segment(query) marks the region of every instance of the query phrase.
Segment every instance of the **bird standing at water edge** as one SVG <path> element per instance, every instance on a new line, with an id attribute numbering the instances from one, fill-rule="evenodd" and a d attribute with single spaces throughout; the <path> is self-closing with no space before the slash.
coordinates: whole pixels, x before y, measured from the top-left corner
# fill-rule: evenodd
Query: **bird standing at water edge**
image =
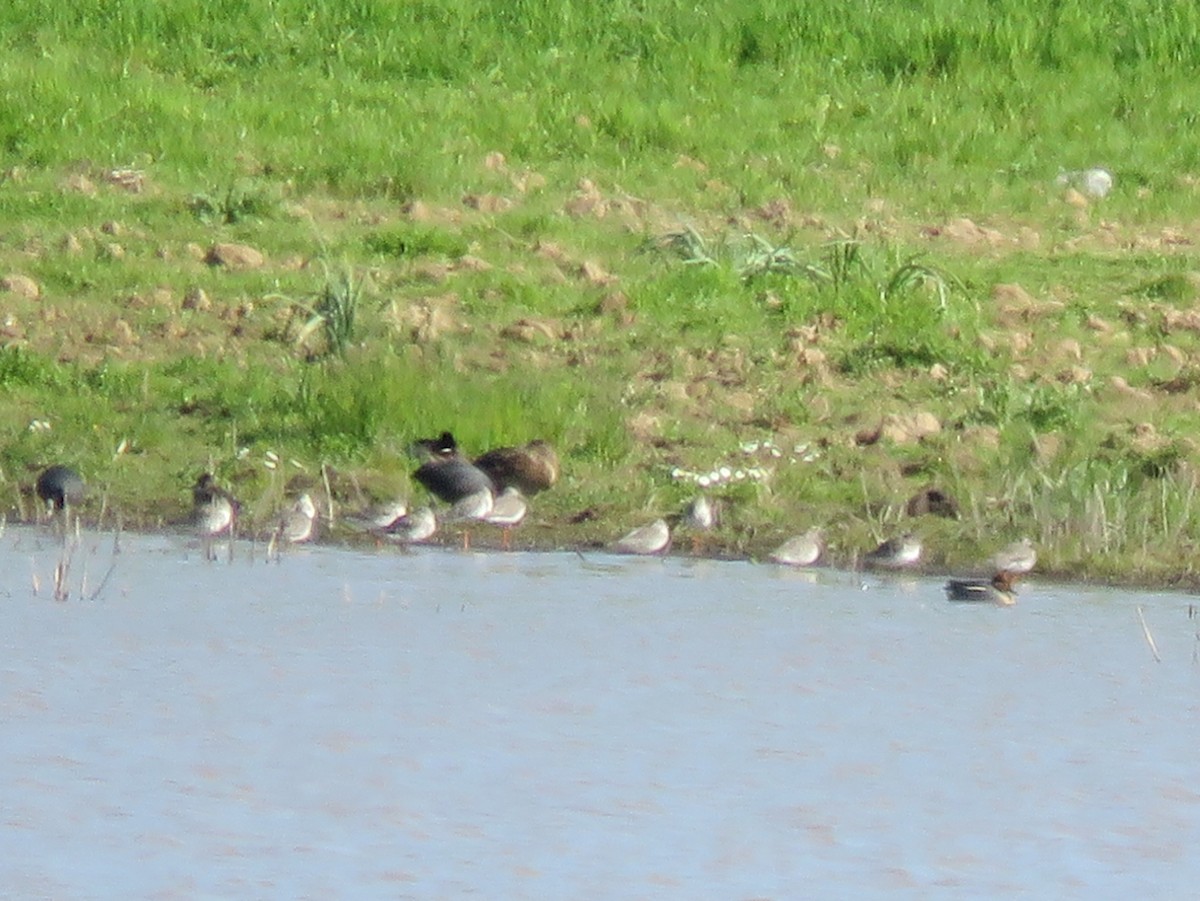
<path id="1" fill-rule="evenodd" d="M 499 525 L 502 529 L 502 549 L 507 550 L 511 548 L 511 531 L 525 519 L 528 506 L 524 497 L 515 486 L 508 486 L 495 498 L 491 511 L 482 518 L 484 522 L 493 525 Z"/>
<path id="2" fill-rule="evenodd" d="M 285 511 L 282 517 L 276 533 L 276 540 L 294 544 L 308 541 L 314 533 L 317 510 L 313 501 L 308 493 L 304 493 L 297 500 L 292 507 Z"/>
<path id="3" fill-rule="evenodd" d="M 1037 560 L 1037 552 L 1030 538 L 1026 537 L 1014 542 L 995 554 L 990 561 L 993 568 L 998 572 L 1010 574 L 1014 576 L 1027 573 L 1032 570 Z"/>
<path id="4" fill-rule="evenodd" d="M 906 533 L 898 537 L 886 540 L 863 558 L 863 563 L 869 567 L 887 569 L 902 569 L 916 566 L 920 560 L 922 545 L 921 540 L 911 533 Z"/>
<path id="5" fill-rule="evenodd" d="M 381 534 L 390 540 L 400 543 L 407 544 L 424 542 L 433 536 L 437 529 L 437 521 L 432 508 L 426 506 L 400 516 L 383 528 Z"/>
<path id="6" fill-rule="evenodd" d="M 785 565 L 802 567 L 815 564 L 820 558 L 824 550 L 824 542 L 822 533 L 819 528 L 814 528 L 801 535 L 790 538 L 770 553 L 769 558 L 773 562 Z"/>
<path id="7" fill-rule="evenodd" d="M 701 494 L 692 499 L 685 507 L 679 522 L 692 532 L 692 554 L 699 554 L 702 549 L 704 536 L 717 526 L 719 519 L 717 507 L 706 495 Z"/>
<path id="8" fill-rule="evenodd" d="M 485 490 L 494 494 L 495 488 L 493 482 L 485 472 L 470 462 L 461 454 L 451 433 L 445 432 L 436 439 L 426 439 L 415 442 L 414 449 L 427 457 L 413 474 L 413 478 L 443 502 L 453 505 L 467 497 Z"/>
<path id="9" fill-rule="evenodd" d="M 192 522 L 205 544 L 205 554 L 208 559 L 212 559 L 212 539 L 226 533 L 232 535 L 236 527 L 237 518 L 241 505 L 229 492 L 219 487 L 211 473 L 205 472 L 198 479 L 192 490 L 193 494 L 193 507 Z"/>
<path id="10" fill-rule="evenodd" d="M 616 541 L 613 545 L 613 550 L 618 553 L 640 555 L 653 555 L 663 553 L 669 548 L 671 540 L 670 526 L 665 519 L 660 518 L 649 524 L 635 529 Z"/>
<path id="11" fill-rule="evenodd" d="M 36 494 L 43 503 L 52 506 L 56 512 L 79 504 L 83 501 L 85 493 L 85 484 L 79 473 L 70 467 L 60 464 L 55 464 L 46 468 L 39 474 L 35 487 Z"/>

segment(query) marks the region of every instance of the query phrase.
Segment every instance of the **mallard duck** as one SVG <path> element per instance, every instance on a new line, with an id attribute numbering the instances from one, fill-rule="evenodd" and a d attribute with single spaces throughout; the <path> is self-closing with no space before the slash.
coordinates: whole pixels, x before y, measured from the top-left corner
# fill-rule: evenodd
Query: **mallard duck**
<path id="1" fill-rule="evenodd" d="M 1004 606 L 1010 606 L 1016 604 L 1014 580 L 1008 572 L 998 572 L 990 579 L 952 579 L 947 582 L 945 589 L 948 600 L 956 602 L 984 602 Z"/>
<path id="2" fill-rule="evenodd" d="M 36 494 L 45 504 L 50 505 L 57 511 L 79 504 L 84 500 L 85 486 L 83 479 L 77 471 L 65 465 L 55 464 L 43 470 L 38 476 L 35 487 Z"/>
<path id="3" fill-rule="evenodd" d="M 920 559 L 922 548 L 921 540 L 912 533 L 906 533 L 900 536 L 889 539 L 879 544 L 877 548 L 865 555 L 863 561 L 866 566 L 887 569 L 901 569 L 916 566 Z"/>
<path id="4" fill-rule="evenodd" d="M 513 486 L 529 498 L 555 485 L 559 476 L 559 460 L 553 447 L 546 441 L 538 439 L 519 447 L 503 447 L 490 450 L 475 459 L 474 465 L 487 474 L 499 491 Z"/>
<path id="5" fill-rule="evenodd" d="M 669 548 L 671 540 L 670 526 L 665 519 L 660 518 L 649 524 L 642 526 L 631 531 L 615 542 L 612 547 L 615 552 L 624 554 L 651 555 L 663 553 Z"/>
<path id="6" fill-rule="evenodd" d="M 769 554 L 769 559 L 780 564 L 800 567 L 813 565 L 819 560 L 824 550 L 824 544 L 822 532 L 819 528 L 812 528 L 804 534 L 792 537 L 786 541 Z"/>

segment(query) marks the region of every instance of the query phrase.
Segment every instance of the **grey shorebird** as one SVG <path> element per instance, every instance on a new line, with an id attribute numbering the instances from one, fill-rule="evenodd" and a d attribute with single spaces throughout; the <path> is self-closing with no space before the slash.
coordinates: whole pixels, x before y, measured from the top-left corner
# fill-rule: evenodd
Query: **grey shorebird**
<path id="1" fill-rule="evenodd" d="M 639 555 L 652 555 L 664 553 L 669 548 L 671 540 L 670 526 L 665 519 L 659 518 L 653 522 L 635 529 L 629 532 L 613 544 L 612 548 L 616 553 Z"/>
<path id="2" fill-rule="evenodd" d="M 501 543 L 503 549 L 508 550 L 511 546 L 511 531 L 523 521 L 527 513 L 528 505 L 526 499 L 516 487 L 511 485 L 503 490 L 494 500 L 491 510 L 482 518 L 483 522 L 493 525 L 500 526 L 502 530 Z"/>
<path id="3" fill-rule="evenodd" d="M 991 558 L 990 563 L 995 571 L 1016 575 L 1025 574 L 1032 570 L 1037 561 L 1037 551 L 1030 538 L 1024 537 L 999 551 Z"/>
<path id="4" fill-rule="evenodd" d="M 309 493 L 303 493 L 282 515 L 275 536 L 277 541 L 293 544 L 302 543 L 311 539 L 314 533 L 317 516 L 317 509 Z"/>
<path id="5" fill-rule="evenodd" d="M 889 539 L 878 545 L 875 549 L 864 556 L 863 563 L 868 567 L 884 569 L 902 569 L 914 567 L 919 563 L 922 551 L 922 544 L 919 538 L 910 532 L 900 536 Z"/>
<path id="6" fill-rule="evenodd" d="M 688 529 L 691 534 L 692 554 L 698 554 L 703 550 L 704 537 L 715 529 L 719 524 L 719 510 L 717 504 L 710 500 L 706 495 L 700 494 L 687 503 L 677 521 L 681 525 Z"/>
<path id="7" fill-rule="evenodd" d="M 221 535 L 234 533 L 241 504 L 229 492 L 219 487 L 211 473 L 205 472 L 198 479 L 192 490 L 193 496 L 192 523 L 205 544 L 205 554 L 208 559 L 212 559 L 212 540 Z"/>
<path id="8" fill-rule="evenodd" d="M 778 564 L 801 567 L 810 566 L 818 562 L 824 551 L 824 542 L 822 532 L 819 528 L 813 528 L 802 534 L 791 538 L 784 542 L 769 554 L 769 559 Z"/>
<path id="9" fill-rule="evenodd" d="M 425 506 L 412 511 L 402 514 L 384 527 L 380 532 L 382 536 L 392 541 L 403 544 L 421 543 L 431 538 L 437 532 L 437 520 L 432 508 Z"/>
<path id="10" fill-rule="evenodd" d="M 382 532 L 409 513 L 406 500 L 396 499 L 388 501 L 382 501 L 361 512 L 343 517 L 343 521 L 349 528 L 359 532 Z"/>

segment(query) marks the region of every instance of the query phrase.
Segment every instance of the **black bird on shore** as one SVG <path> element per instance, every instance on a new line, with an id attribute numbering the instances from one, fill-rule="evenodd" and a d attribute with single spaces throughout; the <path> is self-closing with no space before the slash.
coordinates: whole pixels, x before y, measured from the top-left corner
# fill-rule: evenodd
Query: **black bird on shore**
<path id="1" fill-rule="evenodd" d="M 438 438 L 419 440 L 413 444 L 414 452 L 424 455 L 425 460 L 413 474 L 413 478 L 443 502 L 453 505 L 469 497 L 486 491 L 494 495 L 495 485 L 487 474 L 462 455 L 452 434 L 444 431 Z"/>
<path id="2" fill-rule="evenodd" d="M 48 467 L 41 472 L 36 482 L 35 490 L 38 497 L 46 504 L 52 504 L 56 511 L 81 503 L 85 493 L 85 483 L 77 471 L 65 465 L 56 464 Z"/>

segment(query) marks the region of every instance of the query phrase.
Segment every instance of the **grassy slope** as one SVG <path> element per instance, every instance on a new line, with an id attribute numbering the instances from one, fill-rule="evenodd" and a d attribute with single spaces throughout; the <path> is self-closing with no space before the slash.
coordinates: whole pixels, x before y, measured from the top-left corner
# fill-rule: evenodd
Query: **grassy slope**
<path id="1" fill-rule="evenodd" d="M 470 449 L 548 435 L 565 450 L 567 479 L 537 506 L 541 542 L 607 538 L 651 513 L 671 510 L 692 490 L 670 472 L 763 466 L 772 478 L 728 487 L 727 547 L 757 554 L 794 529 L 825 522 L 839 557 L 897 525 L 905 499 L 930 483 L 955 493 L 964 519 L 919 522 L 937 560 L 961 566 L 1007 535 L 1033 534 L 1050 568 L 1097 576 L 1188 577 L 1199 528 L 1194 510 L 1195 424 L 1197 145 L 1199 13 L 1182 4 L 1043 5 L 835 3 L 741 5 L 474 3 L 238 3 L 81 2 L 61 11 L 17 0 L 0 11 L 0 161 L 0 270 L 34 278 L 41 298 L 4 294 L 0 465 L 11 485 L 28 485 L 30 469 L 52 458 L 76 463 L 136 522 L 176 515 L 195 471 L 212 464 L 267 516 L 283 480 L 262 465 L 269 450 L 311 478 L 328 462 L 343 500 L 405 487 L 407 441 L 451 426 Z M 348 273 L 361 290 L 355 339 L 343 360 L 297 338 L 321 292 Z M 835 284 L 784 272 L 741 278 L 751 232 L 803 262 L 837 272 L 837 240 L 854 234 L 862 250 Z M 1099 204 L 1064 197 L 1055 174 L 1098 163 L 1117 173 L 1118 190 Z M 935 415 L 943 430 L 916 443 L 855 441 L 883 419 L 917 410 Z M 957 285 L 945 306 L 920 286 L 880 292 L 914 254 Z M 215 241 L 244 241 L 267 254 L 264 267 L 230 272 L 199 259 Z M 690 226 L 715 264 L 687 264 L 658 239 Z M 110 169 L 144 172 L 140 193 L 108 183 Z M 742 445 L 768 438 L 782 454 L 745 455 Z M 565 521 L 586 507 L 601 515 L 583 527 Z M 210 303 L 184 303 L 199 288 Z"/>

